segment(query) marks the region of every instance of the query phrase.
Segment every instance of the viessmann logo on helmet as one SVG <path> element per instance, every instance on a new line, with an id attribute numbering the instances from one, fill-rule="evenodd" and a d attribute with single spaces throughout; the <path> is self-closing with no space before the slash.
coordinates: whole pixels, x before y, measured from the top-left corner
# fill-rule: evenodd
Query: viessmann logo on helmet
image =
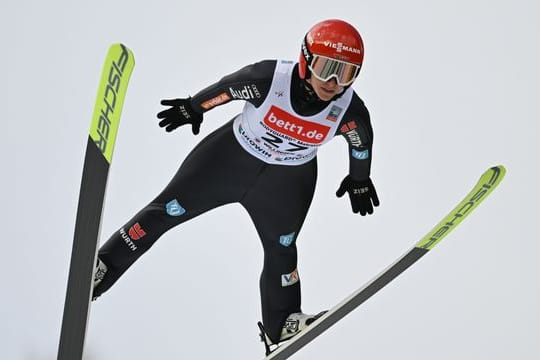
<path id="1" fill-rule="evenodd" d="M 330 130 L 330 127 L 298 118 L 276 106 L 272 105 L 263 120 L 265 125 L 278 132 L 308 144 L 319 144 L 323 142 L 327 136 Z"/>
<path id="2" fill-rule="evenodd" d="M 362 51 L 359 49 L 345 45 L 344 44 L 340 42 L 336 43 L 329 41 L 325 41 L 323 42 L 324 46 L 336 49 L 337 52 L 342 52 L 344 51 L 356 54 L 362 54 Z"/>

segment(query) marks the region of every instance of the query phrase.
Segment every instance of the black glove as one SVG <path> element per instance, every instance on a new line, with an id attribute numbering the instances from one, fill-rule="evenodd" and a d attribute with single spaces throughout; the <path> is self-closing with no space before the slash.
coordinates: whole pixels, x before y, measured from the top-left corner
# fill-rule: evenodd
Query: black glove
<path id="1" fill-rule="evenodd" d="M 348 191 L 353 213 L 359 213 L 363 216 L 373 213 L 373 206 L 379 206 L 379 200 L 374 186 L 370 178 L 361 181 L 353 180 L 349 174 L 343 180 L 339 188 L 336 193 L 336 197 L 342 197 Z"/>
<path id="2" fill-rule="evenodd" d="M 171 106 L 171 108 L 162 111 L 157 114 L 158 119 L 164 119 L 159 122 L 159 127 L 165 127 L 166 132 L 171 132 L 177 128 L 188 123 L 192 125 L 192 131 L 195 136 L 200 132 L 200 126 L 204 117 L 192 109 L 190 102 L 191 97 L 185 99 L 181 99 L 161 100 L 161 104 L 167 106 Z"/>

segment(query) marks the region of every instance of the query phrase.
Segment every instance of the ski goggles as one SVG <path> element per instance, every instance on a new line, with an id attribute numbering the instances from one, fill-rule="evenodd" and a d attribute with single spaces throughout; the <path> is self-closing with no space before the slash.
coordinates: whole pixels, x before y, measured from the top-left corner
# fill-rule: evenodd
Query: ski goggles
<path id="1" fill-rule="evenodd" d="M 328 81 L 334 77 L 339 86 L 346 86 L 352 84 L 358 75 L 360 70 L 360 66 L 350 63 L 334 59 L 319 55 L 315 55 L 312 61 L 308 67 L 313 75 L 321 81 Z"/>

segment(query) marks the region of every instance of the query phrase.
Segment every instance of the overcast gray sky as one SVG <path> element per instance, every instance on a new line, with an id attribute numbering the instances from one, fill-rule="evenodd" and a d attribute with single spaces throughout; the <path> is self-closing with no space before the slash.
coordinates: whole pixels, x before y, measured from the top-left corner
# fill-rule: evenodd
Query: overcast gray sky
<path id="1" fill-rule="evenodd" d="M 304 312 L 314 313 L 334 305 L 404 253 L 459 201 L 489 166 L 504 163 L 508 171 L 506 179 L 487 201 L 448 238 L 399 278 L 299 353 L 293 359 L 539 359 L 540 318 L 539 241 L 536 228 L 540 198 L 538 188 L 540 51 L 540 5 L 536 0 L 377 1 L 201 2 L 153 1 L 144 6 L 131 1 L 52 1 L 3 0 L 0 5 L 1 68 L 0 109 L 4 129 L 2 142 L 3 242 L 0 266 L 3 282 L 0 311 L 0 356 L 4 359 L 55 359 L 60 327 L 85 145 L 103 60 L 110 43 L 123 42 L 134 51 L 136 62 L 127 95 L 109 179 L 101 236 L 102 242 L 165 186 L 192 146 L 242 109 L 239 101 L 208 112 L 198 138 L 185 128 L 168 135 L 156 125 L 160 99 L 190 95 L 246 64 L 269 58 L 298 59 L 301 38 L 312 24 L 326 18 L 342 18 L 356 25 L 364 37 L 366 54 L 362 72 L 354 87 L 370 109 L 375 135 L 372 176 L 382 202 L 373 217 L 353 216 L 347 199 L 336 199 L 334 193 L 347 170 L 346 142 L 337 138 L 319 151 L 319 180 L 314 201 L 298 243 Z M 93 305 L 88 331 L 86 359 L 262 359 L 263 347 L 258 341 L 256 322 L 260 319 L 258 281 L 263 252 L 247 213 L 237 204 L 218 209 L 170 231 L 109 291 Z"/>

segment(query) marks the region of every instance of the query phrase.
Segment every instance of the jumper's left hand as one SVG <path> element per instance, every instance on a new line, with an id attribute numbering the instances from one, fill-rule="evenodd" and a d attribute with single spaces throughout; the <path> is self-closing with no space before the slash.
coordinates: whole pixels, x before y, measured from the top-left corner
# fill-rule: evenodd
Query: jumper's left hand
<path id="1" fill-rule="evenodd" d="M 373 213 L 373 207 L 379 206 L 379 200 L 374 186 L 370 178 L 363 180 L 355 180 L 348 174 L 343 180 L 339 188 L 336 193 L 336 197 L 342 197 L 348 191 L 353 213 L 359 213 L 363 216 Z"/>

